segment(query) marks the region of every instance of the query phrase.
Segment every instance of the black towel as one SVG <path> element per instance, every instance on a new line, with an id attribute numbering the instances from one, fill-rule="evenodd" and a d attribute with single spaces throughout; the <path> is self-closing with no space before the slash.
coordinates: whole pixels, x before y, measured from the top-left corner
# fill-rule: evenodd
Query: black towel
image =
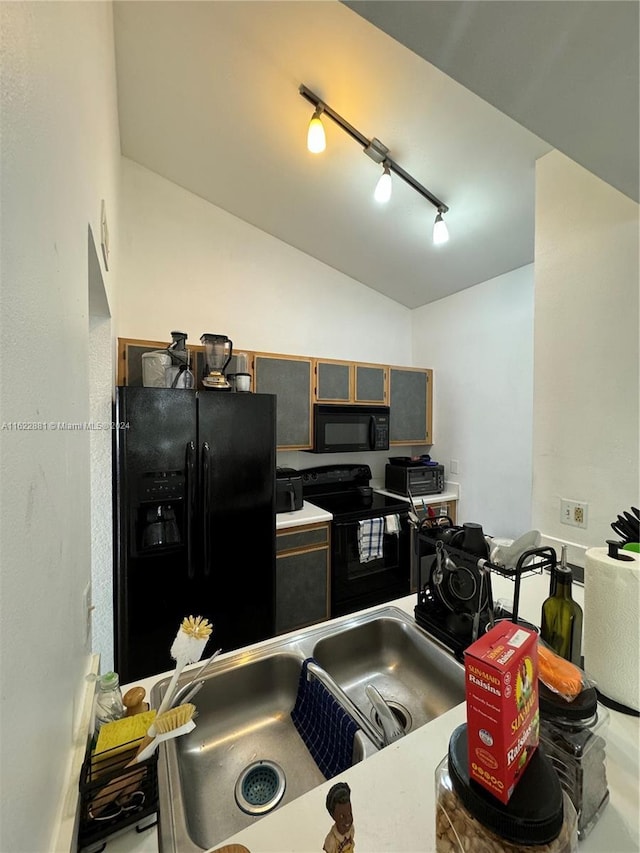
<path id="1" fill-rule="evenodd" d="M 314 660 L 310 658 L 304 661 L 299 681 L 296 702 L 291 714 L 292 721 L 325 778 L 330 779 L 352 766 L 354 737 L 358 726 L 323 685 L 312 675 L 310 681 L 307 676 L 308 662 Z"/>

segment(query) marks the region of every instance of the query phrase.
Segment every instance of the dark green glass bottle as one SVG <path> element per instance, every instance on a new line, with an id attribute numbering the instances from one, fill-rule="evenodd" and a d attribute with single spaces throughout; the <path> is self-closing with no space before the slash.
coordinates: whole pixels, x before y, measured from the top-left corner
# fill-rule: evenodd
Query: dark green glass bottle
<path id="1" fill-rule="evenodd" d="M 552 586 L 553 592 L 545 601 L 542 606 L 541 637 L 550 648 L 562 657 L 581 667 L 581 649 L 583 614 L 582 607 L 572 599 L 572 572 L 566 562 L 566 546 L 562 546 L 561 563 L 554 568 L 555 577 Z"/>

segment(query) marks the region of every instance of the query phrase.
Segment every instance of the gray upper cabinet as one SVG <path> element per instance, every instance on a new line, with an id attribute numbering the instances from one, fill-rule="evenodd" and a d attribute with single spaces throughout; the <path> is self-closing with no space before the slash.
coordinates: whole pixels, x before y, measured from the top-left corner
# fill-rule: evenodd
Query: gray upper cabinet
<path id="1" fill-rule="evenodd" d="M 388 370 L 385 366 L 360 364 L 356 363 L 354 366 L 355 378 L 355 389 L 354 402 L 359 403 L 369 403 L 383 405 L 388 405 L 387 388 L 387 378 Z"/>
<path id="2" fill-rule="evenodd" d="M 432 444 L 432 397 L 433 371 L 429 369 L 284 355 L 244 350 L 249 358 L 254 392 L 275 394 L 277 398 L 277 447 L 283 450 L 306 450 L 312 448 L 313 402 L 335 404 L 390 405 L 390 444 Z M 117 385 L 142 385 L 141 356 L 145 352 L 166 347 L 168 343 L 118 338 Z M 188 346 L 198 388 L 204 368 L 204 352 L 202 346 Z M 237 372 L 238 352 L 235 352 L 227 373 Z"/>
<path id="3" fill-rule="evenodd" d="M 415 444 L 432 444 L 432 371 L 429 369 L 390 367 L 390 443 Z"/>
<path id="4" fill-rule="evenodd" d="M 315 359 L 316 389 L 315 399 L 319 402 L 334 403 L 347 403 L 351 402 L 352 368 L 352 363 Z"/>
<path id="5" fill-rule="evenodd" d="M 277 398 L 277 445 L 279 449 L 309 449 L 312 445 L 311 440 L 312 358 L 269 355 L 255 353 L 253 362 L 254 392 L 275 394 Z"/>
<path id="6" fill-rule="evenodd" d="M 118 345 L 117 385 L 124 386 L 124 385 L 141 387 L 143 383 L 142 374 L 142 354 L 149 352 L 166 349 L 171 342 L 157 342 L 118 338 Z"/>

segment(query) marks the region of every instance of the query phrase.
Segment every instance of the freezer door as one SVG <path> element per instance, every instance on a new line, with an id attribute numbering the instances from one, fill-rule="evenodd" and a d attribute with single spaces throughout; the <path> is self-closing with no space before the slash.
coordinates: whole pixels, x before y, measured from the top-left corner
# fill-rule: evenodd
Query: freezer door
<path id="1" fill-rule="evenodd" d="M 268 638 L 274 634 L 275 566 L 275 431 L 276 409 L 274 395 L 226 392 L 207 390 L 198 393 L 198 448 L 201 477 L 200 506 L 202 510 L 202 549 L 201 610 L 213 613 L 215 645 L 226 651 Z"/>
<path id="2" fill-rule="evenodd" d="M 117 390 L 115 421 L 123 426 L 115 434 L 114 521 L 114 580 L 115 664 L 122 683 L 128 682 L 164 671 L 173 665 L 170 649 L 183 617 L 193 612 L 196 562 L 194 523 L 197 467 L 196 392 L 187 390 L 119 386 Z"/>

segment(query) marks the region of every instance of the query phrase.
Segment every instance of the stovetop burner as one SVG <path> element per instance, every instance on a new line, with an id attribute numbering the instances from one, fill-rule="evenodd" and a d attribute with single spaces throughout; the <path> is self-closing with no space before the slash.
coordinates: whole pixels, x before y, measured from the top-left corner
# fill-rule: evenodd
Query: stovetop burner
<path id="1" fill-rule="evenodd" d="M 346 464 L 320 466 L 301 470 L 304 499 L 333 514 L 334 520 L 345 521 L 372 518 L 409 511 L 409 504 L 400 498 L 393 497 L 374 491 L 368 494 L 372 473 L 369 465 Z"/>

